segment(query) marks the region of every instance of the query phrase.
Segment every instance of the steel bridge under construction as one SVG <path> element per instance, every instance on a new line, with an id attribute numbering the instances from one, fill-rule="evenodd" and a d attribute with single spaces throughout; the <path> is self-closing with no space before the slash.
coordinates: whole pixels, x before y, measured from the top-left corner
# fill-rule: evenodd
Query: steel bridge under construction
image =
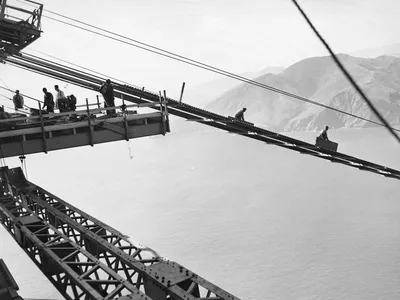
<path id="1" fill-rule="evenodd" d="M 360 170 L 372 172 L 388 177 L 396 179 L 400 179 L 400 171 L 351 156 L 339 152 L 335 152 L 277 133 L 243 122 L 186 104 L 167 97 L 165 97 L 168 109 L 168 114 L 173 115 L 220 129 L 231 133 L 235 133 L 253 139 L 273 145 L 296 151 L 302 154 L 308 154 L 334 163 L 338 163 L 359 169 Z M 44 59 L 33 55 L 22 53 L 16 56 L 6 58 L 5 62 L 15 66 L 76 85 L 96 92 L 105 80 L 104 78 Z M 123 100 L 139 104 L 150 103 L 159 103 L 162 98 L 161 93 L 157 94 L 146 90 L 114 82 L 113 84 L 116 97 Z"/>
<path id="2" fill-rule="evenodd" d="M 240 300 L 233 295 L 176 262 L 161 257 L 152 249 L 133 243 L 129 237 L 42 188 L 27 180 L 21 168 L 1 167 L 0 172 L 0 222 L 40 270 L 67 300 L 129 300 Z M 48 115 L 42 112 L 40 105 L 36 115 L 9 118 L 0 120 L 0 158 L 16 156 L 57 150 L 155 135 L 165 135 L 170 132 L 169 115 L 173 115 L 268 144 L 274 145 L 336 163 L 400 180 L 400 171 L 341 153 L 323 148 L 228 117 L 198 108 L 167 97 L 166 93 L 156 93 L 117 81 L 113 83 L 115 96 L 123 101 L 121 107 L 93 108 L 87 101 L 82 110 Z M 27 0 L 32 5 L 37 5 L 34 11 L 8 6 L 6 0 L 0 0 L 0 61 L 19 68 L 97 92 L 106 78 L 29 54 L 20 51 L 40 37 L 43 5 Z M 18 287 L 4 263 L 0 259 L 0 300 L 22 299 L 17 293 Z M 9 19 L 5 13 L 6 8 L 27 15 L 26 19 Z M 157 112 L 140 114 L 131 109 L 151 108 Z M 122 113 L 111 115 L 103 112 L 120 108 Z M 69 121 L 72 114 L 74 119 Z"/>

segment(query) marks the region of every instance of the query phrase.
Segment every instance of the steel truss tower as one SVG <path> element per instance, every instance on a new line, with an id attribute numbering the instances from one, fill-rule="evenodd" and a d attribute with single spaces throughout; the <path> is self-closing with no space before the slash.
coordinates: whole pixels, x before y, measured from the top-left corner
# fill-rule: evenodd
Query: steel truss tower
<path id="1" fill-rule="evenodd" d="M 177 263 L 157 256 L 150 248 L 141 248 L 132 244 L 128 237 L 40 187 L 28 182 L 20 168 L 9 169 L 3 166 L 0 170 L 0 219 L 2 224 L 45 275 L 67 300 L 98 299 L 172 300 L 237 300 L 239 299 Z"/>
<path id="2" fill-rule="evenodd" d="M 0 0 L 0 62 L 9 55 L 12 55 L 17 53 L 29 45 L 41 36 L 41 20 L 43 8 L 42 4 L 30 0 L 20 1 L 21 3 L 35 8 L 32 10 L 28 10 L 24 8 L 12 6 L 7 4 L 7 0 Z"/>

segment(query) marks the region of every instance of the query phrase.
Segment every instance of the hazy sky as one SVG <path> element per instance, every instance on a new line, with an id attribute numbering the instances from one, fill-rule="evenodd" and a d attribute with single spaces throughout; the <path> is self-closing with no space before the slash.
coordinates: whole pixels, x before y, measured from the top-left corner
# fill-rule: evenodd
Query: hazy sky
<path id="1" fill-rule="evenodd" d="M 216 0 L 124 0 L 105 1 L 95 0 L 43 1 L 45 9 L 52 10 L 159 47 L 232 72 L 258 71 L 268 66 L 287 66 L 306 57 L 324 55 L 328 54 L 307 25 L 290 0 L 232 0 L 228 1 Z M 170 96 L 177 97 L 184 80 L 189 88 L 221 76 L 162 57 L 136 48 L 103 38 L 43 17 L 43 36 L 28 48 L 30 53 L 34 53 L 32 49 L 41 51 L 156 91 L 166 89 Z M 336 52 L 347 52 L 399 42 L 398 30 L 399 26 L 400 4 L 398 0 L 304 0 L 299 2 Z M 8 66 L 0 65 L 0 78 L 12 89 L 20 89 L 23 93 L 42 98 L 41 87 L 46 86 L 51 88 L 56 82 L 50 79 Z M 79 96 L 78 101 L 85 97 L 94 98 L 94 94 L 68 86 L 67 93 L 76 92 Z M 9 0 L 10 4 L 21 5 L 20 0 Z M 1 96 L 0 104 L 5 103 Z M 45 11 L 45 15 L 54 16 Z"/>

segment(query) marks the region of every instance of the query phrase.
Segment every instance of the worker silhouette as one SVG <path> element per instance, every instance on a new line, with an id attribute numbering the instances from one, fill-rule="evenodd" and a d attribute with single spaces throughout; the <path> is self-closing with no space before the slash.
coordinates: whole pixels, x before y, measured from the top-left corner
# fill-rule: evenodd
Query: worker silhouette
<path id="1" fill-rule="evenodd" d="M 15 110 L 20 109 L 22 109 L 24 104 L 24 100 L 23 96 L 19 94 L 19 90 L 16 90 L 15 94 L 13 98 L 13 102 L 15 107 Z"/>
<path id="2" fill-rule="evenodd" d="M 9 114 L 6 112 L 5 113 L 4 107 L 0 106 L 0 120 L 3 119 L 7 119 L 9 118 Z M 1 130 L 3 126 L 4 128 L 4 124 L 1 124 L 0 127 Z"/>
<path id="3" fill-rule="evenodd" d="M 105 83 L 99 88 L 100 92 L 103 96 L 104 99 L 106 103 L 106 107 L 115 107 L 114 96 L 114 92 L 112 84 L 110 79 L 107 79 Z M 115 109 L 111 110 L 107 110 L 107 115 L 111 116 L 115 114 L 116 113 Z"/>
<path id="4" fill-rule="evenodd" d="M 56 95 L 55 108 L 60 110 L 59 111 L 60 113 L 68 111 L 66 107 L 66 98 L 64 92 L 61 90 L 60 90 L 58 85 L 55 85 L 54 88 L 56 92 Z"/>
<path id="5" fill-rule="evenodd" d="M 246 121 L 244 119 L 244 112 L 248 109 L 244 108 L 243 109 L 239 111 L 239 112 L 235 114 L 235 118 L 242 121 Z"/>
<path id="6" fill-rule="evenodd" d="M 48 93 L 47 88 L 43 88 L 42 90 L 44 94 L 44 102 L 43 109 L 45 109 L 46 107 L 48 113 L 54 113 L 54 108 L 55 102 L 54 104 L 54 99 L 53 95 L 49 92 Z"/>
<path id="7" fill-rule="evenodd" d="M 325 140 L 329 140 L 327 133 L 327 132 L 329 128 L 327 125 L 324 130 L 323 129 L 318 137 Z"/>

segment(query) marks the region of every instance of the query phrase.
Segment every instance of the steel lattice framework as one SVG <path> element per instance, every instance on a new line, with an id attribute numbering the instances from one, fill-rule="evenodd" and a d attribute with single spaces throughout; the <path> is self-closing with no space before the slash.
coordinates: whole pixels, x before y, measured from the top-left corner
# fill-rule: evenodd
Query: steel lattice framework
<path id="1" fill-rule="evenodd" d="M 43 4 L 28 0 L 20 1 L 36 8 L 32 11 L 31 11 L 18 7 L 7 5 L 7 0 L 0 0 L 0 62 L 9 55 L 17 53 L 39 38 L 41 34 L 41 20 L 43 8 Z"/>
<path id="2" fill-rule="evenodd" d="M 92 299 L 144 299 L 164 300 L 168 299 L 203 300 L 233 300 L 237 298 L 177 263 L 157 256 L 151 249 L 134 246 L 125 235 L 38 186 L 26 180 L 20 168 L 10 169 L 3 167 L 0 171 L 0 219 L 3 225 L 33 261 L 64 297 L 69 300 Z"/>

